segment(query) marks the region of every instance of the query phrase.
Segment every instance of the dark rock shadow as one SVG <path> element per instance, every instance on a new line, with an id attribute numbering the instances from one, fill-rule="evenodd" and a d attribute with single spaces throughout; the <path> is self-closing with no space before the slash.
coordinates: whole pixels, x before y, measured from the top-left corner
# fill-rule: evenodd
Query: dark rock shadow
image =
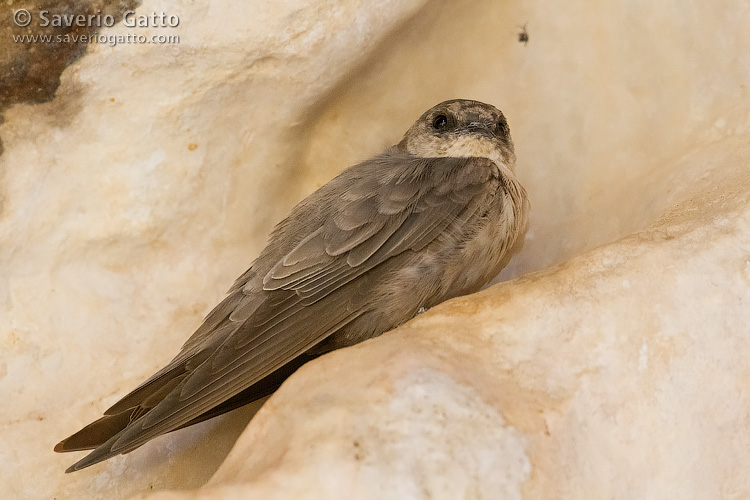
<path id="1" fill-rule="evenodd" d="M 6 6 L 0 18 L 0 124 L 7 109 L 17 103 L 45 103 L 53 100 L 60 83 L 60 77 L 65 68 L 82 57 L 88 49 L 90 37 L 97 34 L 102 29 L 121 22 L 125 12 L 133 10 L 140 4 L 141 0 L 100 0 L 96 1 L 76 0 L 53 1 L 49 0 L 32 0 Z M 0 142 L 0 155 L 4 149 Z M 74 16 L 87 16 L 83 19 Z"/>

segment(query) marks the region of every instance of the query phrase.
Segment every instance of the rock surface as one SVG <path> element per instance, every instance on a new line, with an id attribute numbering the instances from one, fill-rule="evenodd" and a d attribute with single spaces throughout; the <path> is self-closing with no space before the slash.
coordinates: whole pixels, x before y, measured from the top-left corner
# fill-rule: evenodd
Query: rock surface
<path id="1" fill-rule="evenodd" d="M 7 498 L 326 498 L 744 498 L 750 496 L 750 335 L 750 31 L 750 10 L 745 2 L 673 5 L 572 2 L 551 15 L 548 4 L 470 1 L 438 2 L 286 1 L 241 4 L 194 2 L 173 7 L 181 43 L 98 45 L 65 71 L 53 102 L 10 107 L 0 131 L 4 147 L 0 188 L 0 347 L 0 432 L 0 483 Z M 439 306 L 392 333 L 306 365 L 273 396 L 243 432 L 254 409 L 246 409 L 156 440 L 133 453 L 72 475 L 61 474 L 75 456 L 53 454 L 50 449 L 167 361 L 263 245 L 268 231 L 294 203 L 343 168 L 392 144 L 425 108 L 453 96 L 496 103 L 508 116 L 519 158 L 518 173 L 532 200 L 532 222 L 526 245 L 502 275 L 506 278 L 548 269 Z M 518 43 L 517 32 L 528 21 L 529 44 Z M 146 1 L 137 12 L 162 11 L 161 4 Z M 118 25 L 101 33 L 126 33 L 128 28 Z M 140 28 L 148 35 L 167 28 Z"/>
<path id="2" fill-rule="evenodd" d="M 555 267 L 437 307 L 389 334 L 307 364 L 261 409 L 211 481 L 197 492 L 144 495 L 148 500 L 261 498 L 487 498 L 644 498 L 746 498 L 750 493 L 750 365 L 746 359 L 750 346 L 750 148 L 720 142 L 702 160 L 721 158 L 728 176 L 674 210 L 648 229 Z"/>

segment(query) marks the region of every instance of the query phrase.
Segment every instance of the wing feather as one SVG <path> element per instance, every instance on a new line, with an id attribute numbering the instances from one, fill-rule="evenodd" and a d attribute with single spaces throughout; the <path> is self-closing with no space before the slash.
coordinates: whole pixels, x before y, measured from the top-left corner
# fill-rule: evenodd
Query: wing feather
<path id="1" fill-rule="evenodd" d="M 476 200 L 491 176 L 491 161 L 480 158 L 418 158 L 393 149 L 381 156 L 353 167 L 301 203 L 274 231 L 270 245 L 232 287 L 230 295 L 215 308 L 170 364 L 112 408 L 120 410 L 138 401 L 138 395 L 154 406 L 71 468 L 76 470 L 120 453 L 128 452 L 154 437 L 184 425 L 280 369 L 367 311 L 367 296 L 379 284 L 380 274 L 367 272 L 386 262 L 399 266 L 413 258 L 412 251 L 419 251 L 448 233 L 463 231 L 462 224 L 477 211 Z"/>

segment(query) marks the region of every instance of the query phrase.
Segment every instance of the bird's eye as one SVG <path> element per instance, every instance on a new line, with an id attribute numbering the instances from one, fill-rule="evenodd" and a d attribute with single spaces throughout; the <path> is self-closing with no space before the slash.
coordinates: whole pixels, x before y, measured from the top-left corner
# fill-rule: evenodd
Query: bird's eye
<path id="1" fill-rule="evenodd" d="M 439 130 L 445 129 L 448 125 L 448 119 L 446 115 L 442 114 L 436 116 L 433 120 L 432 125 L 434 129 Z"/>

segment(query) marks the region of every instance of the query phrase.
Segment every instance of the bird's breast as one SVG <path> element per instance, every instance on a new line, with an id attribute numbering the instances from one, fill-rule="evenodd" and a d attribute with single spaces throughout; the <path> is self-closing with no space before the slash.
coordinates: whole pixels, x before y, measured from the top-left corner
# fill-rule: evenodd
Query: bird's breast
<path id="1" fill-rule="evenodd" d="M 466 225 L 466 236 L 462 245 L 446 265 L 444 291 L 445 297 L 441 300 L 477 291 L 493 279 L 502 269 L 509 251 L 525 228 L 527 202 L 525 192 L 509 169 L 495 165 L 495 171 L 485 198 L 475 214 Z"/>

